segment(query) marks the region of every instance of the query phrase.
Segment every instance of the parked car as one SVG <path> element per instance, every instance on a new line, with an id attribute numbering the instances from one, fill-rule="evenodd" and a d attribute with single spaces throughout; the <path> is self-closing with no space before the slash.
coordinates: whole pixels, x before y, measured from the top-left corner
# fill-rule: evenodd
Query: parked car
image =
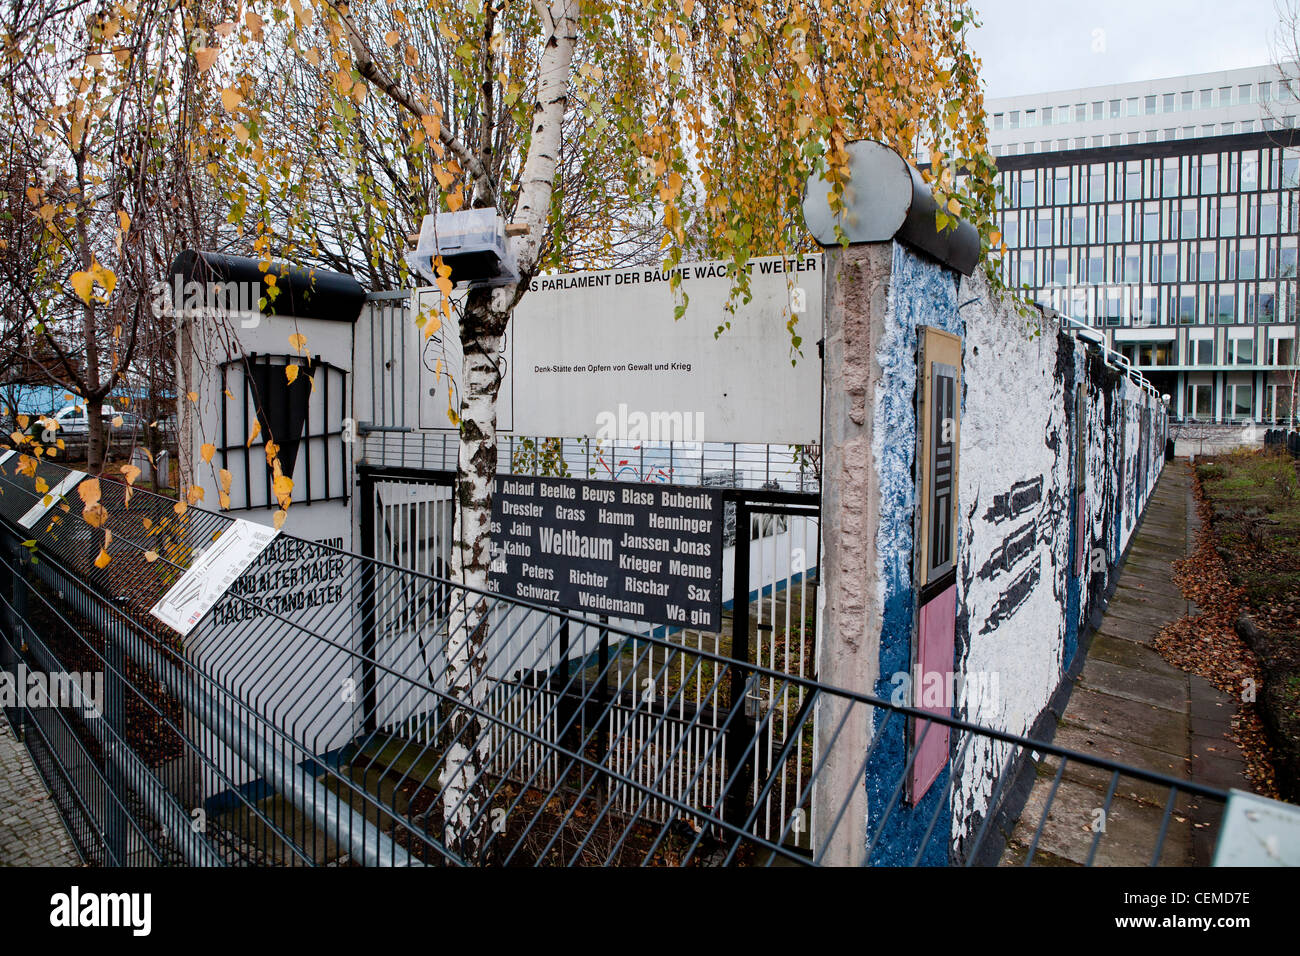
<path id="1" fill-rule="evenodd" d="M 89 425 L 85 405 L 69 404 L 47 417 L 58 424 L 48 435 L 44 434 L 47 427 L 38 420 L 33 420 L 29 428 L 30 433 L 45 444 L 52 445 L 58 438 L 64 441 L 65 451 L 80 450 L 86 446 L 89 436 Z M 140 438 L 145 423 L 133 413 L 116 409 L 109 405 L 103 405 L 99 411 L 104 424 L 105 438 L 110 446 Z"/>

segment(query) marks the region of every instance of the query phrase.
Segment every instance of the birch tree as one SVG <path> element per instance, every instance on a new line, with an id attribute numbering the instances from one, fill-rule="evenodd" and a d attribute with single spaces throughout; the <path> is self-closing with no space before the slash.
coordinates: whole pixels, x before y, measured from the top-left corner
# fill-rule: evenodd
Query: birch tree
<path id="1" fill-rule="evenodd" d="M 188 40 L 196 23 L 220 11 L 220 4 L 206 4 L 203 13 L 170 0 L 139 0 L 123 3 L 72 0 L 58 6 L 6 2 L 0 27 L 0 99 L 4 100 L 3 145 L 8 161 L 6 203 L 12 210 L 0 244 L 6 322 L 25 346 L 22 357 L 87 410 L 88 468 L 97 473 L 105 462 L 109 421 L 99 415 L 102 404 L 121 387 L 145 337 L 154 355 L 163 345 L 151 312 L 150 289 L 180 248 L 210 239 L 214 231 L 207 211 L 213 207 L 194 174 L 188 140 L 207 104 Z M 38 455 L 50 449 L 37 440 L 28 446 Z"/>

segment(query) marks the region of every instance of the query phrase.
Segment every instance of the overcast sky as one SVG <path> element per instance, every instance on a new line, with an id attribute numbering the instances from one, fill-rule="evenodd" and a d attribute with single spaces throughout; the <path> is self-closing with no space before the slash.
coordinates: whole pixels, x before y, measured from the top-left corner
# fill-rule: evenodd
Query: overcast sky
<path id="1" fill-rule="evenodd" d="M 982 61 L 987 97 L 1008 96 L 1255 66 L 1272 62 L 1278 18 L 1274 0 L 1014 0 L 972 0 L 983 25 L 974 35 L 975 49 Z"/>

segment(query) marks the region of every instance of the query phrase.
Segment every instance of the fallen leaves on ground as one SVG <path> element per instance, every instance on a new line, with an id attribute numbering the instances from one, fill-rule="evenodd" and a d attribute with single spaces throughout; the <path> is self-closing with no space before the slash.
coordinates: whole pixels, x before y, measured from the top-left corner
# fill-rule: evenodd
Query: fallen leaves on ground
<path id="1" fill-rule="evenodd" d="M 1194 487 L 1201 524 L 1196 533 L 1196 548 L 1190 556 L 1173 562 L 1174 580 L 1186 597 L 1195 602 L 1199 613 L 1165 625 L 1152 643 L 1155 650 L 1175 667 L 1199 675 L 1239 703 L 1232 721 L 1232 737 L 1242 750 L 1247 776 L 1259 794 L 1278 798 L 1271 748 L 1265 736 L 1254 701 L 1243 701 L 1244 682 L 1250 680 L 1255 688 L 1262 686 L 1259 665 L 1254 654 L 1243 642 L 1234 628 L 1245 597 L 1244 590 L 1232 584 L 1223 560 L 1216 550 L 1212 522 L 1213 511 L 1197 477 Z"/>

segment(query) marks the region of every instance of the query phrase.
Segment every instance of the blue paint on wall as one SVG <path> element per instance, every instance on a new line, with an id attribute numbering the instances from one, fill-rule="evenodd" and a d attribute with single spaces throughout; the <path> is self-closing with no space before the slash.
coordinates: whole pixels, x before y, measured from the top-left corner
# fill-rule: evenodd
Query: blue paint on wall
<path id="1" fill-rule="evenodd" d="M 885 334 L 876 352 L 883 371 L 875 420 L 879 432 L 877 466 L 881 484 L 881 512 L 876 545 L 884 586 L 883 616 L 880 640 L 880 678 L 874 692 L 888 700 L 893 691 L 892 674 L 910 669 L 915 593 L 912 575 L 915 492 L 914 465 L 916 437 L 917 326 L 933 326 L 962 336 L 964 330 L 958 310 L 956 274 L 894 243 Z M 869 821 L 868 840 L 875 842 L 873 865 L 944 865 L 948 862 L 951 807 L 947 792 L 950 766 L 935 780 L 918 807 L 905 806 L 898 786 L 907 755 L 904 720 L 878 714 L 880 740 L 866 771 Z M 917 855 L 933 822 L 933 832 L 918 862 Z M 886 814 L 885 831 L 879 831 Z"/>

